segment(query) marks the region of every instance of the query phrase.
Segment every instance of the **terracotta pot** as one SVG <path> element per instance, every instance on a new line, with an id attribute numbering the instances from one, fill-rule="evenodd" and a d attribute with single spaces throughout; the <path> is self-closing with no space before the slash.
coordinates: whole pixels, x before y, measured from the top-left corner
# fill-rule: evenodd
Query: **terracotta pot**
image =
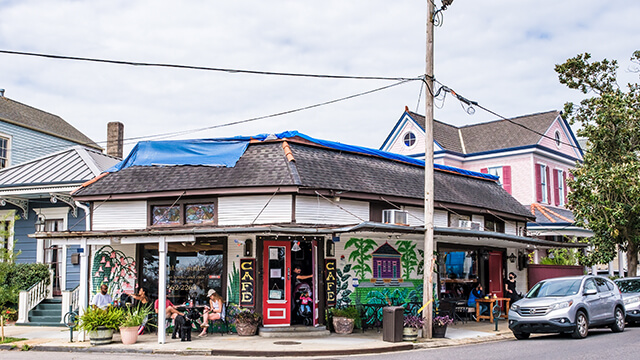
<path id="1" fill-rule="evenodd" d="M 335 331 L 338 334 L 348 334 L 352 333 L 354 326 L 355 321 L 352 319 L 344 317 L 333 317 L 333 323 Z"/>
<path id="2" fill-rule="evenodd" d="M 123 344 L 127 345 L 136 343 L 138 338 L 138 331 L 139 327 L 121 327 L 120 330 L 121 340 Z"/>
<path id="3" fill-rule="evenodd" d="M 107 328 L 99 328 L 93 331 L 89 331 L 88 333 L 90 340 L 90 345 L 97 345 L 108 344 L 112 342 L 113 333 L 113 329 Z"/>
<path id="4" fill-rule="evenodd" d="M 236 322 L 236 331 L 239 336 L 251 336 L 256 335 L 258 324 L 253 324 Z"/>
<path id="5" fill-rule="evenodd" d="M 446 324 L 445 326 L 433 326 L 432 329 L 432 337 L 435 338 L 444 338 L 446 333 L 447 328 Z"/>
<path id="6" fill-rule="evenodd" d="M 418 329 L 410 327 L 404 327 L 403 330 L 403 341 L 416 341 L 418 337 Z"/>

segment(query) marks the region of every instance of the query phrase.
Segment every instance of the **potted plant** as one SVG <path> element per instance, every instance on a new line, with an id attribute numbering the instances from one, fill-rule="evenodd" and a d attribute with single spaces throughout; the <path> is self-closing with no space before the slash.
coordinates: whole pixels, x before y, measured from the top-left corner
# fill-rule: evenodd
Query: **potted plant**
<path id="1" fill-rule="evenodd" d="M 238 335 L 243 336 L 251 336 L 256 334 L 258 327 L 262 320 L 262 316 L 258 313 L 251 309 L 244 309 L 235 314 L 235 321 L 236 331 Z"/>
<path id="2" fill-rule="evenodd" d="M 137 341 L 140 327 L 147 323 L 148 318 L 152 313 L 150 307 L 139 305 L 135 307 L 129 307 L 124 310 L 122 321 L 120 325 L 120 331 L 121 339 L 123 344 L 132 344 Z"/>
<path id="3" fill-rule="evenodd" d="M 98 345 L 111 343 L 114 330 L 118 330 L 123 319 L 123 310 L 115 308 L 102 309 L 89 307 L 85 311 L 79 318 L 78 330 L 88 331 L 91 345 Z"/>
<path id="4" fill-rule="evenodd" d="M 335 332 L 339 334 L 349 334 L 353 331 L 356 321 L 359 317 L 358 311 L 356 307 L 347 307 L 343 309 L 339 309 L 335 308 L 330 311 L 332 317 L 332 321 Z"/>
<path id="5" fill-rule="evenodd" d="M 416 315 L 408 315 L 404 317 L 403 326 L 404 326 L 403 331 L 403 341 L 413 341 L 417 340 L 418 334 L 418 330 L 423 328 L 424 323 L 424 319 L 420 316 Z"/>
<path id="6" fill-rule="evenodd" d="M 446 333 L 447 326 L 453 323 L 453 319 L 447 315 L 442 316 L 434 316 L 432 323 L 432 334 L 433 338 L 444 338 Z"/>

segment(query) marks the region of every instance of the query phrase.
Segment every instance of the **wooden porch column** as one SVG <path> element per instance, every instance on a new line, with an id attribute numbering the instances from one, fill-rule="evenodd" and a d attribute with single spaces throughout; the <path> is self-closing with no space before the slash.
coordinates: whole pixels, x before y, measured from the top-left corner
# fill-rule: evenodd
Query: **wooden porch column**
<path id="1" fill-rule="evenodd" d="M 166 340 L 166 330 L 165 326 L 166 318 L 166 269 L 167 269 L 166 265 L 167 261 L 166 257 L 167 253 L 167 246 L 165 237 L 160 237 L 158 248 L 159 264 L 158 269 L 159 273 L 158 292 L 158 344 L 165 344 Z"/>

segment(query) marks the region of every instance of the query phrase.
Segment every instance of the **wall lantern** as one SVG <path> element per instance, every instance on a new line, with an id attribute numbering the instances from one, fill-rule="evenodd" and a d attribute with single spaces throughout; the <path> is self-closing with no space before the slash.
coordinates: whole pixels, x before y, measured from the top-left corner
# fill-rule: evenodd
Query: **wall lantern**
<path id="1" fill-rule="evenodd" d="M 252 257 L 253 249 L 253 243 L 252 239 L 246 239 L 244 242 L 244 256 L 249 258 Z"/>
<path id="2" fill-rule="evenodd" d="M 44 215 L 40 212 L 39 213 L 35 222 L 35 228 L 36 232 L 43 232 L 45 231 L 46 219 Z"/>
<path id="3" fill-rule="evenodd" d="M 333 239 L 327 239 L 326 242 L 326 257 L 334 257 L 335 255 L 335 245 Z"/>
<path id="4" fill-rule="evenodd" d="M 511 253 L 508 257 L 508 258 L 511 263 L 515 263 L 516 259 L 516 255 L 513 253 Z"/>

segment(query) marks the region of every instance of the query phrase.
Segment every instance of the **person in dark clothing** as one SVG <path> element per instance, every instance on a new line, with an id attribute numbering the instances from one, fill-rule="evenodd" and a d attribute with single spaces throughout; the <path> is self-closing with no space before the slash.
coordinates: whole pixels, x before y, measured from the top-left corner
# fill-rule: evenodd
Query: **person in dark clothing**
<path id="1" fill-rule="evenodd" d="M 294 267 L 293 276 L 293 280 L 294 286 L 299 284 L 303 282 L 301 281 L 304 280 L 309 279 L 313 277 L 313 275 L 302 275 L 301 273 L 302 271 L 300 266 L 296 266 Z"/>
<path id="2" fill-rule="evenodd" d="M 485 297 L 484 296 L 482 284 L 478 283 L 474 289 L 473 288 L 469 296 L 468 303 L 467 305 L 471 307 L 476 307 L 476 299 Z M 488 305 L 484 303 L 479 303 L 480 313 L 481 314 L 489 313 L 488 312 Z"/>
<path id="3" fill-rule="evenodd" d="M 516 289 L 516 280 L 517 276 L 514 272 L 510 272 L 508 276 L 508 279 L 505 280 L 505 297 L 509 298 L 511 303 L 512 303 L 522 298 L 521 297 L 517 292 Z"/>

